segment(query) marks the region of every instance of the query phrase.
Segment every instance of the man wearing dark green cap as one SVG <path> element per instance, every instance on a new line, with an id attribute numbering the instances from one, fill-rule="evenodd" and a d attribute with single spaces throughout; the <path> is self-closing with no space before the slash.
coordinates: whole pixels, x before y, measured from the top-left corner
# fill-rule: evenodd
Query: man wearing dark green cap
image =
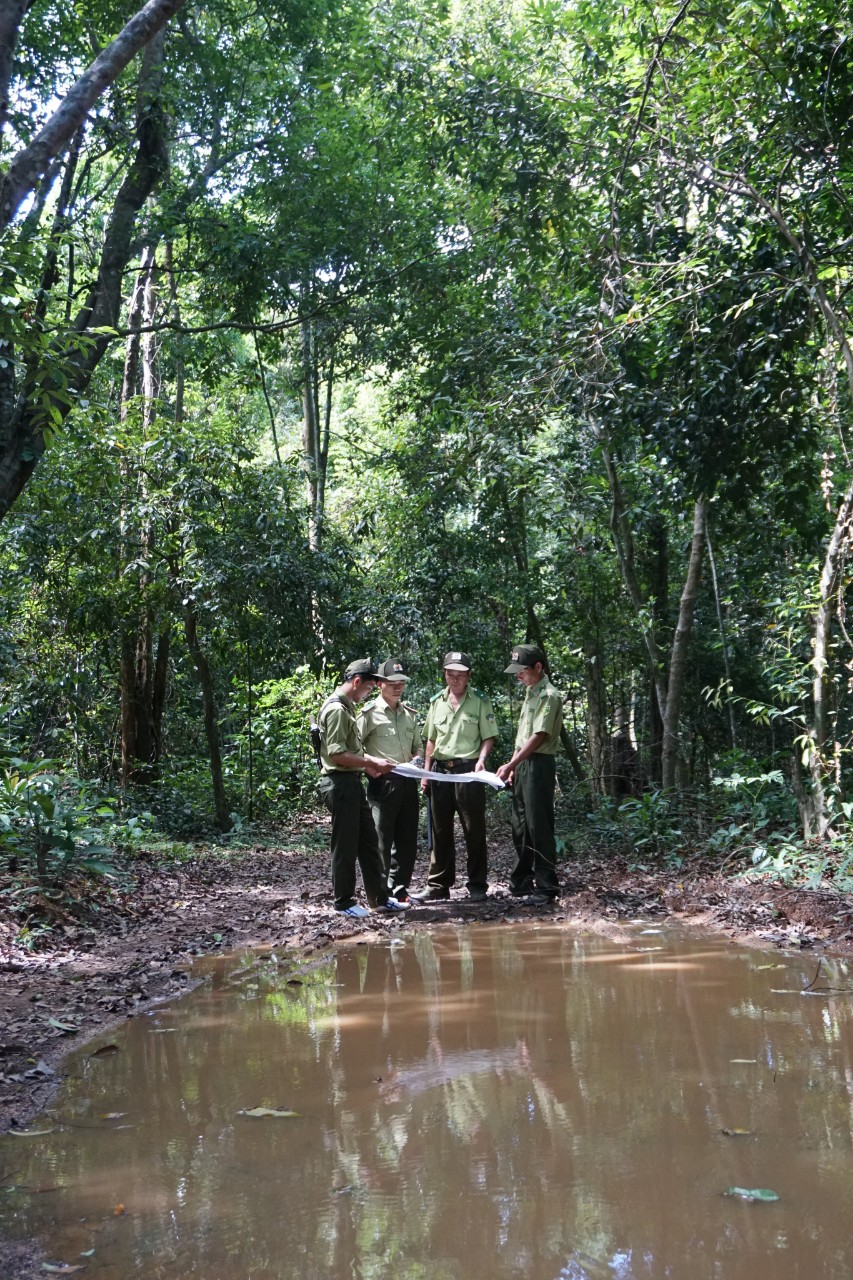
<path id="1" fill-rule="evenodd" d="M 416 779 L 391 775 L 368 780 L 367 795 L 372 811 L 389 891 L 400 902 L 409 902 L 409 889 L 417 851 L 419 808 L 419 793 Z M 421 755 L 423 749 L 415 709 L 402 701 L 405 684 L 411 679 L 405 672 L 402 658 L 390 658 L 380 665 L 377 675 L 380 689 L 379 696 L 363 710 L 361 717 L 362 739 L 365 753 L 407 764 Z"/>
<path id="2" fill-rule="evenodd" d="M 550 682 L 544 670 L 545 656 L 538 646 L 524 644 L 515 646 L 505 673 L 516 675 L 526 692 L 520 715 L 514 750 L 511 759 L 497 770 L 497 776 L 513 787 L 512 834 L 518 858 L 510 879 L 510 891 L 535 905 L 546 905 L 556 900 L 559 891 L 556 867 L 556 846 L 554 820 L 555 756 L 559 745 L 563 714 L 561 695 Z"/>
<path id="3" fill-rule="evenodd" d="M 336 912 L 356 918 L 365 917 L 370 913 L 355 900 L 356 862 L 361 870 L 366 895 L 371 908 L 391 913 L 405 908 L 389 895 L 374 824 L 361 781 L 362 770 L 375 779 L 389 774 L 395 765 L 393 761 L 365 754 L 355 708 L 376 688 L 377 670 L 371 659 L 359 659 L 349 664 L 344 674 L 343 682 L 325 702 L 318 715 L 322 773 L 319 788 L 332 818 L 331 845 L 331 868 Z"/>
<path id="4" fill-rule="evenodd" d="M 455 650 L 446 654 L 443 662 L 446 688 L 432 698 L 424 730 L 426 769 L 445 774 L 483 771 L 497 732 L 494 712 L 490 700 L 469 686 L 472 660 L 467 653 Z M 485 816 L 485 786 L 475 782 L 455 783 L 426 783 L 432 819 L 433 842 L 427 888 L 414 896 L 420 901 L 447 900 L 455 880 L 455 860 L 454 818 L 458 812 L 466 844 L 469 899 L 480 901 L 487 897 L 487 854 Z"/>

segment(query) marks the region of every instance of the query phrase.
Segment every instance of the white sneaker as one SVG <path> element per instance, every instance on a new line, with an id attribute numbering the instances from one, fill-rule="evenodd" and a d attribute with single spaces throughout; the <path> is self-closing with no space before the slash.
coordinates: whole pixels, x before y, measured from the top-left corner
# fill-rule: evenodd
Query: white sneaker
<path id="1" fill-rule="evenodd" d="M 369 916 L 370 912 L 364 907 L 357 903 L 353 903 L 348 908 L 335 908 L 336 913 L 344 915 L 351 918 L 365 918 Z"/>
<path id="2" fill-rule="evenodd" d="M 374 908 L 378 911 L 390 914 L 407 910 L 410 905 L 406 902 L 399 902 L 395 897 L 389 897 L 385 903 Z"/>

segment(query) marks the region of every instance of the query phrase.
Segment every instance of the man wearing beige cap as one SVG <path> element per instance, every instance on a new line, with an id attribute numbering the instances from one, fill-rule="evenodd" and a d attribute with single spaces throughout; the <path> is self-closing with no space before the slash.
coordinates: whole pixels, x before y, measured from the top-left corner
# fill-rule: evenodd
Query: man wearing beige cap
<path id="1" fill-rule="evenodd" d="M 372 811 L 389 891 L 400 902 L 409 902 L 409 889 L 417 851 L 419 808 L 418 780 L 391 774 L 368 780 L 367 796 Z M 366 706 L 360 717 L 364 752 L 400 763 L 408 763 L 421 756 L 423 748 L 415 709 L 402 701 L 404 689 L 410 678 L 405 672 L 402 658 L 396 657 L 381 663 L 378 670 L 379 696 Z"/>
<path id="2" fill-rule="evenodd" d="M 355 899 L 356 863 L 360 867 L 367 899 L 373 909 L 390 913 L 405 909 L 388 892 L 373 819 L 362 785 L 362 771 L 373 777 L 383 777 L 391 772 L 395 762 L 365 753 L 355 707 L 374 690 L 377 680 L 377 670 L 370 658 L 352 661 L 346 669 L 342 683 L 322 706 L 318 718 L 322 775 L 319 790 L 331 815 L 331 867 L 335 909 L 338 913 L 355 918 L 367 917 L 370 912 Z"/>
<path id="3" fill-rule="evenodd" d="M 445 655 L 443 664 L 446 688 L 432 698 L 424 730 L 426 770 L 449 774 L 483 771 L 497 731 L 494 712 L 490 700 L 470 687 L 471 661 L 469 654 L 453 649 Z M 487 853 L 485 819 L 485 787 L 476 782 L 455 783 L 425 783 L 431 808 L 433 839 L 427 889 L 414 896 L 420 901 L 446 900 L 455 881 L 456 855 L 454 832 L 455 814 L 459 815 L 467 850 L 467 886 L 469 899 L 482 902 L 487 896 Z"/>
<path id="4" fill-rule="evenodd" d="M 518 859 L 510 879 L 510 891 L 533 905 L 546 905 L 556 900 L 559 891 L 556 867 L 556 848 L 554 819 L 555 757 L 559 744 L 563 716 L 561 696 L 545 674 L 545 655 L 537 645 L 521 644 L 514 648 L 505 674 L 514 674 L 526 690 L 520 715 L 513 756 L 496 771 L 503 782 L 511 782 L 513 788 L 512 833 Z"/>

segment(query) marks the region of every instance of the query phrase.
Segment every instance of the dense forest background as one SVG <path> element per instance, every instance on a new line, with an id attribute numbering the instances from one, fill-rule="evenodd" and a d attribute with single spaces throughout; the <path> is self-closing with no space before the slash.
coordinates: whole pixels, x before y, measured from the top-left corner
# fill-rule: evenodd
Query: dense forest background
<path id="1" fill-rule="evenodd" d="M 129 839 L 149 820 L 174 833 L 282 819 L 308 801 L 313 778 L 305 720 L 351 656 L 402 654 L 417 674 L 409 695 L 421 708 L 441 683 L 441 654 L 458 645 L 474 655 L 476 683 L 496 697 L 506 752 L 518 696 L 501 672 L 514 641 L 541 642 L 568 707 L 562 792 L 604 841 L 619 832 L 650 857 L 696 846 L 782 874 L 845 877 L 850 860 L 851 641 L 846 627 L 853 484 L 847 436 L 853 390 L 850 301 L 853 272 L 853 58 L 841 7 L 821 0 L 448 2 L 333 0 L 152 0 L 140 12 L 115 0 L 14 0 L 0 14 L 0 554 L 3 783 L 0 840 L 45 875 L 83 854 L 94 869 L 103 837 Z"/>

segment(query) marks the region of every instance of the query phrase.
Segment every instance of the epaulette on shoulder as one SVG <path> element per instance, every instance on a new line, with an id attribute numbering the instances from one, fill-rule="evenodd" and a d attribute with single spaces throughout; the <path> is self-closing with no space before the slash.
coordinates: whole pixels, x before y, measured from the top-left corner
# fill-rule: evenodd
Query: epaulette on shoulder
<path id="1" fill-rule="evenodd" d="M 410 704 L 402 702 L 401 704 L 405 709 L 413 714 L 417 715 L 417 711 L 415 707 Z"/>
<path id="2" fill-rule="evenodd" d="M 440 690 L 430 699 L 430 703 L 434 702 L 438 699 L 444 694 L 445 690 Z"/>
<path id="3" fill-rule="evenodd" d="M 478 697 L 482 700 L 486 700 L 486 695 L 478 689 L 474 688 L 471 691 Z"/>

